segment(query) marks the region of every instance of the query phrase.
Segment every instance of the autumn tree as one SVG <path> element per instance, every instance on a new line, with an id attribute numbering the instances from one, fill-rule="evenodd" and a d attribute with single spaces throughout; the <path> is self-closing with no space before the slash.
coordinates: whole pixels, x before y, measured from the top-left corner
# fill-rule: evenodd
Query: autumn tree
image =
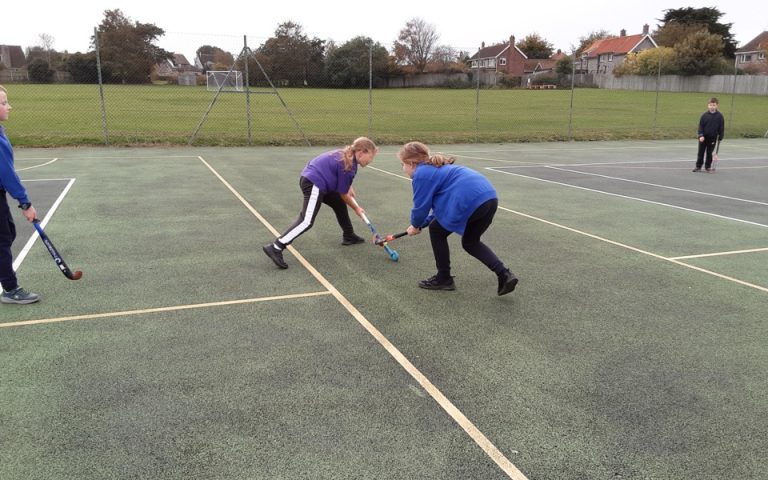
<path id="1" fill-rule="evenodd" d="M 723 44 L 722 54 L 729 58 L 734 58 L 737 44 L 731 31 L 732 23 L 722 23 L 718 20 L 724 15 L 718 9 L 713 7 L 698 8 L 686 7 L 688 8 L 671 9 L 665 10 L 665 16 L 659 20 L 664 23 L 658 30 L 662 30 L 671 24 L 683 25 L 704 26 L 709 34 L 717 35 L 721 37 Z M 666 44 L 666 46 L 676 46 Z"/>
<path id="2" fill-rule="evenodd" d="M 325 41 L 317 38 L 310 39 L 304 32 L 301 25 L 288 20 L 278 26 L 273 37 L 269 38 L 256 52 L 257 58 L 272 80 L 291 86 L 299 86 L 316 84 L 321 80 L 323 72 Z"/>
<path id="3" fill-rule="evenodd" d="M 625 75 L 629 75 L 652 76 L 676 74 L 678 70 L 676 55 L 676 51 L 672 48 L 663 46 L 656 48 L 650 48 L 637 53 L 629 53 L 624 62 L 614 68 L 613 74 L 618 77 Z"/>
<path id="4" fill-rule="evenodd" d="M 392 73 L 392 66 L 389 61 L 389 55 L 385 47 L 367 37 L 358 36 L 339 46 L 334 46 L 328 53 L 325 63 L 325 73 L 328 80 L 329 86 L 340 88 L 361 88 L 369 86 L 369 64 L 374 82 L 378 84 L 377 80 Z"/>
<path id="5" fill-rule="evenodd" d="M 393 45 L 394 55 L 398 64 L 412 67 L 417 73 L 423 73 L 426 69 L 427 65 L 439 38 L 434 26 L 428 23 L 424 19 L 418 18 L 413 18 L 407 22 L 405 26 L 400 32 L 398 38 Z"/>
<path id="6" fill-rule="evenodd" d="M 110 78 L 103 77 L 104 81 L 136 84 L 150 82 L 150 74 L 155 64 L 172 57 L 171 53 L 155 45 L 156 40 L 165 34 L 164 30 L 152 24 L 145 24 L 138 22 L 134 22 L 119 9 L 105 11 L 103 20 L 97 29 L 99 51 L 102 64 L 111 72 Z M 95 46 L 97 39 L 92 37 L 92 41 Z"/>
<path id="7" fill-rule="evenodd" d="M 551 57 L 553 53 L 553 45 L 542 37 L 537 33 L 532 33 L 516 43 L 516 45 L 529 59 L 547 59 Z"/>
<path id="8" fill-rule="evenodd" d="M 599 31 L 594 31 L 585 36 L 579 38 L 579 46 L 572 46 L 572 50 L 574 51 L 577 58 L 581 56 L 582 53 L 596 41 L 599 40 L 609 38 L 612 36 L 607 30 L 597 30 Z"/>
<path id="9" fill-rule="evenodd" d="M 721 35 L 715 34 L 711 34 L 704 31 L 698 31 L 685 38 L 682 42 L 675 46 L 675 59 L 680 74 L 687 75 L 708 75 L 721 74 L 726 72 L 727 66 L 722 57 L 724 45 Z"/>

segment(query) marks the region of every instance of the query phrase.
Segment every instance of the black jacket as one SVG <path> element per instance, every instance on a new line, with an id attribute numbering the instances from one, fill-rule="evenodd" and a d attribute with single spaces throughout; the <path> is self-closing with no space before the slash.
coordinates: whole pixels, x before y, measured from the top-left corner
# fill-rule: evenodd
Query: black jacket
<path id="1" fill-rule="evenodd" d="M 718 110 L 711 114 L 708 110 L 700 118 L 698 129 L 698 134 L 699 138 L 702 134 L 705 138 L 717 138 L 719 141 L 723 139 L 724 135 L 724 117 Z"/>

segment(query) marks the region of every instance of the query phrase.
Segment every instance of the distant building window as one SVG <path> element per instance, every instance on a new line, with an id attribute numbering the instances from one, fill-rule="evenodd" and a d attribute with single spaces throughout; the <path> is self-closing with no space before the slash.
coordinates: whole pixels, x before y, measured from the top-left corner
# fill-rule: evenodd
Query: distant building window
<path id="1" fill-rule="evenodd" d="M 744 58 L 744 63 L 748 63 L 752 61 L 752 55 L 746 55 L 745 53 Z"/>
<path id="2" fill-rule="evenodd" d="M 758 54 L 758 59 L 761 60 L 765 60 L 765 54 L 766 53 L 762 52 Z"/>
<path id="3" fill-rule="evenodd" d="M 475 60 L 473 60 L 472 63 L 472 68 L 477 68 L 478 66 L 478 62 Z"/>
<path id="4" fill-rule="evenodd" d="M 499 63 L 501 66 L 505 66 L 507 64 L 506 59 L 507 58 L 501 58 L 499 59 Z"/>
<path id="5" fill-rule="evenodd" d="M 608 57 L 608 62 L 612 62 L 613 60 L 613 54 L 609 54 Z"/>

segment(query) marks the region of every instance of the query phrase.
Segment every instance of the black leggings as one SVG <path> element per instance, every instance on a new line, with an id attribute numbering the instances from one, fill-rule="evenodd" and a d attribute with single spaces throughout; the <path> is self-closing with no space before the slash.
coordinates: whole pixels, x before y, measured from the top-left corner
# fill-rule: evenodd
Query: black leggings
<path id="1" fill-rule="evenodd" d="M 0 283 L 3 289 L 7 291 L 13 290 L 18 287 L 16 274 L 13 269 L 13 261 L 11 248 L 16 236 L 16 228 L 9 208 L 5 191 L 0 188 Z"/>
<path id="2" fill-rule="evenodd" d="M 493 251 L 481 241 L 480 237 L 491 225 L 498 206 L 498 199 L 491 199 L 479 206 L 473 213 L 468 220 L 462 240 L 462 246 L 465 251 L 477 259 L 494 272 L 498 274 L 506 268 Z M 430 238 L 438 272 L 437 277 L 444 280 L 449 277 L 451 270 L 448 237 L 452 232 L 446 229 L 435 219 L 429 225 Z"/>
<path id="3" fill-rule="evenodd" d="M 323 193 L 309 180 L 301 175 L 299 184 L 304 196 L 302 209 L 298 217 L 294 222 L 275 242 L 279 246 L 283 248 L 291 243 L 299 236 L 311 228 L 319 211 L 321 204 L 325 203 L 333 209 L 344 236 L 350 236 L 354 234 L 354 230 L 351 221 L 347 205 L 338 192 L 329 192 Z"/>

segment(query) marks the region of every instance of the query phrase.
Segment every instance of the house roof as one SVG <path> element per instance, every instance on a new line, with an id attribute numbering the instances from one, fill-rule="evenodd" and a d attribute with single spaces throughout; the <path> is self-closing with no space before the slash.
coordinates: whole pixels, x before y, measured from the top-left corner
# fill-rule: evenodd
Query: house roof
<path id="1" fill-rule="evenodd" d="M 510 45 L 509 43 L 502 43 L 482 48 L 475 54 L 469 59 L 471 60 L 487 58 L 496 58 L 498 57 L 509 49 Z M 516 46 L 514 47 L 524 58 L 528 57 Z"/>
<path id="2" fill-rule="evenodd" d="M 596 57 L 602 54 L 606 54 L 610 53 L 617 54 L 626 54 L 633 51 L 647 38 L 655 45 L 653 40 L 648 34 L 638 34 L 634 35 L 628 35 L 597 40 L 590 45 L 583 53 L 588 55 L 588 57 Z"/>
<path id="3" fill-rule="evenodd" d="M 740 53 L 755 52 L 768 49 L 768 31 L 764 31 L 761 33 L 752 40 L 742 47 L 737 50 L 736 53 Z"/>
<path id="4" fill-rule="evenodd" d="M 5 66 L 11 68 L 22 68 L 26 63 L 25 55 L 21 47 L 16 45 L 0 45 L 0 55 L 4 60 Z"/>
<path id="5" fill-rule="evenodd" d="M 180 67 L 191 66 L 191 65 L 184 55 L 178 53 L 174 53 L 173 56 L 173 62 L 175 66 Z"/>

